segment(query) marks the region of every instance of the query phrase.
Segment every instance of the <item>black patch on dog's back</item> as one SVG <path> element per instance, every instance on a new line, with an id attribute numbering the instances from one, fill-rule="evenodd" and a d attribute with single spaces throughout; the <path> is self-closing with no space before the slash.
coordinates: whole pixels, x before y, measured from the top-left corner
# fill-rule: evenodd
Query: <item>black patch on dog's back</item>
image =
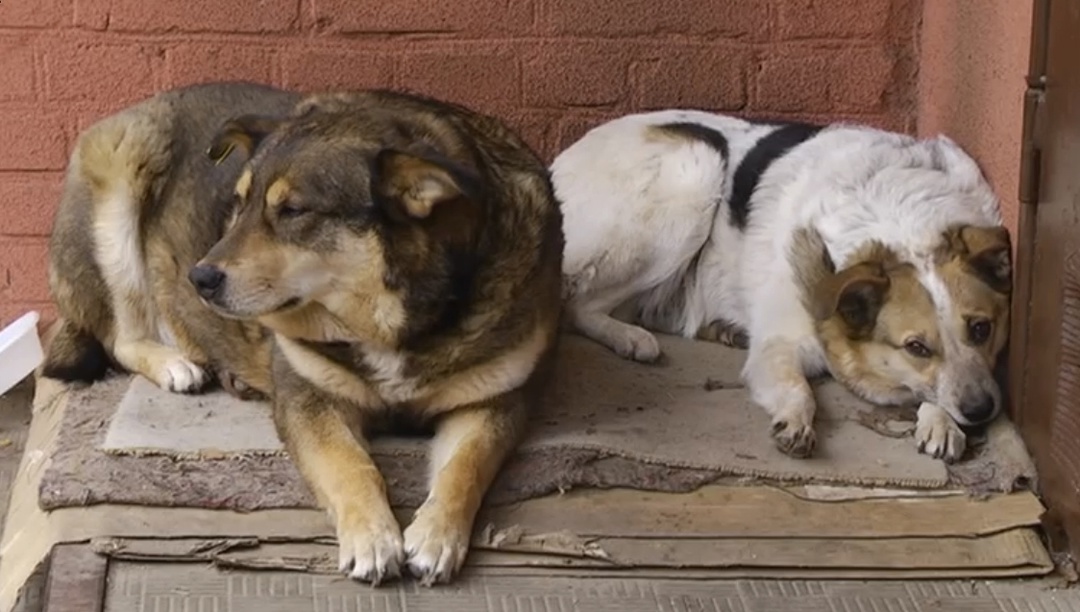
<path id="1" fill-rule="evenodd" d="M 821 130 L 822 126 L 803 123 L 788 123 L 763 137 L 749 150 L 736 170 L 733 179 L 732 195 L 729 203 L 731 224 L 740 230 L 744 230 L 747 224 L 750 210 L 750 201 L 761 177 L 771 164 L 784 155 L 791 149 L 814 136 Z"/>
<path id="2" fill-rule="evenodd" d="M 728 156 L 729 148 L 727 139 L 723 134 L 716 130 L 700 124 L 691 122 L 675 122 L 661 125 L 662 129 L 675 133 L 683 135 L 691 139 L 703 142 L 715 150 L 726 160 Z"/>

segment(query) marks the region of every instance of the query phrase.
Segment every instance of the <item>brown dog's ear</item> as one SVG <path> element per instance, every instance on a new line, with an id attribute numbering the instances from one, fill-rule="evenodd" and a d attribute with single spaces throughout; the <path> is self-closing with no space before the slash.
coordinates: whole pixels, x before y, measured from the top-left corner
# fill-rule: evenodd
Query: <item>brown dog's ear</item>
<path id="1" fill-rule="evenodd" d="M 890 281 L 881 262 L 869 261 L 854 265 L 819 283 L 815 294 L 813 315 L 819 322 L 838 314 L 847 327 L 852 338 L 868 335 L 874 328 L 878 315 L 890 286 Z"/>
<path id="2" fill-rule="evenodd" d="M 389 204 L 393 211 L 414 219 L 424 219 L 430 216 L 434 208 L 442 203 L 463 198 L 470 198 L 475 180 L 471 174 L 446 160 L 439 160 L 388 149 L 380 152 L 373 161 L 372 176 L 372 193 Z"/>
<path id="3" fill-rule="evenodd" d="M 1012 285 L 1011 244 L 1009 231 L 1003 226 L 988 227 L 965 226 L 955 230 L 958 240 L 949 241 L 955 245 L 958 241 L 962 246 L 962 251 L 959 253 L 970 270 L 981 280 L 997 292 L 1005 294 L 1010 293 Z"/>
<path id="4" fill-rule="evenodd" d="M 207 156 L 217 164 L 223 163 L 237 146 L 244 149 L 248 157 L 263 139 L 281 124 L 281 119 L 257 115 L 244 115 L 227 121 L 219 130 L 207 151 Z"/>

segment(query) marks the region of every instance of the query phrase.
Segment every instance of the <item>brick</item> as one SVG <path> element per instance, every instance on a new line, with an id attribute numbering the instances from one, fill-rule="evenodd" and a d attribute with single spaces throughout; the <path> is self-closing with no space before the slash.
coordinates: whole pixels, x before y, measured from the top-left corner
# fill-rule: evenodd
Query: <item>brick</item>
<path id="1" fill-rule="evenodd" d="M 43 237 L 0 237 L 0 298 L 11 302 L 26 301 L 49 302 L 50 298 L 47 279 L 48 251 L 47 239 Z"/>
<path id="2" fill-rule="evenodd" d="M 117 106 L 131 103 L 155 93 L 154 61 L 158 52 L 156 48 L 137 44 L 122 45 L 81 42 L 70 42 L 45 50 L 45 73 L 46 95 L 50 100 L 65 101 L 107 101 Z"/>
<path id="3" fill-rule="evenodd" d="M 563 113 L 559 111 L 520 111 L 506 116 L 506 121 L 511 127 L 546 163 L 550 163 L 558 134 L 558 124 L 559 118 Z"/>
<path id="4" fill-rule="evenodd" d="M 543 107 L 578 106 L 602 106 L 615 104 L 627 97 L 627 75 L 633 51 L 621 45 L 617 47 L 609 45 L 560 43 L 556 45 L 546 45 L 530 51 L 523 60 L 523 94 L 525 105 Z"/>
<path id="5" fill-rule="evenodd" d="M 648 110 L 678 107 L 730 111 L 742 108 L 747 104 L 746 75 L 751 56 L 747 49 L 733 46 L 718 46 L 705 48 L 698 47 L 681 49 L 672 47 L 654 58 L 637 62 L 632 66 L 630 78 L 635 106 Z"/>
<path id="6" fill-rule="evenodd" d="M 882 47 L 843 49 L 834 59 L 834 69 L 843 76 L 832 83 L 830 94 L 834 109 L 841 112 L 864 112 L 880 110 L 886 101 L 890 88 L 898 84 L 894 78 L 897 61 L 894 53 Z M 914 85 L 909 79 L 909 87 Z"/>
<path id="7" fill-rule="evenodd" d="M 240 44 L 202 44 L 190 43 L 168 49 L 165 53 L 166 71 L 168 86 L 172 87 L 214 80 L 245 80 L 268 84 L 273 82 L 273 50 L 256 46 Z"/>
<path id="8" fill-rule="evenodd" d="M 31 235 L 44 236 L 50 233 L 55 212 L 61 196 L 63 177 L 61 173 L 34 173 L 7 177 L 0 183 L 0 234 L 15 235 Z"/>
<path id="9" fill-rule="evenodd" d="M 892 75 L 896 60 L 888 50 L 880 47 L 863 47 L 843 49 L 808 49 L 799 47 L 772 53 L 765 57 L 757 77 L 757 87 L 754 105 L 757 110 L 816 113 L 837 111 L 856 112 L 873 112 L 881 109 L 892 80 Z"/>
<path id="10" fill-rule="evenodd" d="M 781 0 L 776 9 L 778 38 L 787 39 L 873 37 L 881 35 L 889 24 L 890 18 L 890 0 Z"/>
<path id="11" fill-rule="evenodd" d="M 356 2 L 352 0 L 312 0 L 312 13 L 316 28 L 322 31 L 342 33 L 408 33 L 412 34 L 431 33 L 468 33 L 486 36 L 525 32 L 532 23 L 533 0 L 456 0 L 452 2 L 433 2 L 429 0 L 395 0 L 391 2 Z"/>
<path id="12" fill-rule="evenodd" d="M 65 25 L 71 22 L 72 14 L 72 0 L 49 0 L 15 1 L 9 0 L 0 5 L 0 28 L 45 28 Z"/>
<path id="13" fill-rule="evenodd" d="M 158 0 L 150 3 L 145 0 L 93 0 L 108 5 L 108 29 L 119 31 L 160 32 L 176 31 L 189 32 L 268 33 L 288 31 L 299 23 L 299 0 L 257 0 L 250 2 L 232 2 L 216 0 Z"/>
<path id="14" fill-rule="evenodd" d="M 34 51 L 30 40 L 24 37 L 0 37 L 0 72 L 3 76 L 4 86 L 0 90 L 0 101 L 6 102 L 31 100 L 35 98 L 35 84 Z"/>
<path id="15" fill-rule="evenodd" d="M 282 56 L 282 83 L 286 87 L 303 91 L 324 91 L 336 89 L 355 89 L 390 85 L 392 78 L 392 63 L 389 57 L 366 52 L 340 49 L 310 50 L 301 48 L 284 52 Z"/>
<path id="16" fill-rule="evenodd" d="M 39 334 L 43 333 L 58 317 L 55 305 L 51 302 L 10 302 L 0 299 L 0 328 L 6 326 L 30 311 L 38 311 L 40 316 L 38 326 Z"/>
<path id="17" fill-rule="evenodd" d="M 96 30 L 105 30 L 109 24 L 109 0 L 74 0 L 74 14 L 73 19 L 76 26 L 82 28 L 86 28 Z"/>
<path id="18" fill-rule="evenodd" d="M 542 17 L 543 28 L 548 32 L 558 34 L 614 36 L 676 34 L 687 34 L 736 37 L 764 34 L 763 24 L 767 23 L 768 3 L 758 0 L 725 1 L 675 0 L 660 2 L 653 0 L 550 0 Z"/>
<path id="19" fill-rule="evenodd" d="M 0 111 L 0 125 L 5 126 L 0 132 L 0 170 L 52 170 L 63 169 L 66 165 L 68 153 L 68 142 L 62 118 L 56 115 L 37 111 L 17 110 Z"/>
<path id="20" fill-rule="evenodd" d="M 509 51 L 465 52 L 444 50 L 407 53 L 401 58 L 399 73 L 400 84 L 404 89 L 467 105 L 481 112 L 491 112 L 517 107 L 519 100 L 520 67 L 517 57 Z"/>

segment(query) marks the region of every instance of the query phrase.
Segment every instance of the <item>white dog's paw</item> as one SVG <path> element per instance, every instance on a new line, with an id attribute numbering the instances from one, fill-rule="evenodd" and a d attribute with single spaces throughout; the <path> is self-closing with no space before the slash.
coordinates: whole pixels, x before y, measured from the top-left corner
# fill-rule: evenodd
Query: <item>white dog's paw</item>
<path id="1" fill-rule="evenodd" d="M 816 436 L 813 426 L 813 413 L 805 410 L 790 410 L 776 415 L 772 422 L 771 434 L 779 450 L 794 458 L 807 458 L 811 456 L 816 446 Z"/>
<path id="2" fill-rule="evenodd" d="M 412 522 L 406 529 L 404 534 L 407 563 L 410 571 L 425 586 L 451 581 L 463 565 L 468 552 L 471 534 L 471 524 L 459 523 L 445 513 L 435 504 L 425 503 L 417 512 Z"/>
<path id="3" fill-rule="evenodd" d="M 160 374 L 159 386 L 177 393 L 192 393 L 201 390 L 209 380 L 206 370 L 180 355 L 168 359 L 163 363 Z"/>
<path id="4" fill-rule="evenodd" d="M 337 538 L 339 545 L 339 570 L 348 574 L 351 578 L 377 586 L 386 579 L 399 577 L 404 557 L 404 547 L 400 528 L 392 514 L 386 511 L 389 516 L 370 516 L 369 512 L 355 510 L 345 514 L 342 520 L 337 521 Z"/>
<path id="5" fill-rule="evenodd" d="M 966 446 L 966 435 L 950 416 L 944 410 L 937 406 L 929 403 L 923 403 L 918 410 L 917 423 L 914 436 L 919 452 L 950 463 L 957 461 L 964 453 Z"/>
<path id="6" fill-rule="evenodd" d="M 639 362 L 648 363 L 655 362 L 660 356 L 661 351 L 658 341 L 654 335 L 646 330 L 636 326 L 626 325 L 618 337 L 614 338 L 612 349 L 621 357 Z"/>

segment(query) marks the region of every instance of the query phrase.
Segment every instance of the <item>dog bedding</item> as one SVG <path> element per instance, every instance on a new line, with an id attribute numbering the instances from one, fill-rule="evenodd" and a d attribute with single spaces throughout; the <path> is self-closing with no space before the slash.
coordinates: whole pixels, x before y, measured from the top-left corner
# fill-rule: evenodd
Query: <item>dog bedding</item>
<path id="1" fill-rule="evenodd" d="M 985 492 L 1008 491 L 1031 482 L 1034 473 L 1014 428 L 1004 417 L 988 429 L 989 443 L 969 438 L 969 459 L 953 467 L 916 453 L 910 434 L 914 427 L 912 410 L 871 408 L 831 381 L 817 384 L 819 446 L 813 459 L 794 460 L 776 450 L 768 434 L 769 417 L 750 401 L 738 378 L 744 352 L 711 343 L 661 336 L 665 356 L 659 365 L 634 364 L 581 337 L 568 335 L 562 339 L 554 383 L 532 423 L 529 436 L 503 470 L 487 498 L 490 504 L 515 502 L 580 487 L 686 492 L 708 483 L 733 480 L 938 489 L 956 487 Z M 92 386 L 71 391 L 52 459 L 40 486 L 40 505 L 46 509 L 106 503 L 241 510 L 315 507 L 314 500 L 276 437 L 267 403 L 237 401 L 223 392 L 188 397 L 167 393 L 138 377 L 116 376 Z M 383 436 L 374 442 L 372 452 L 386 479 L 392 504 L 402 507 L 417 507 L 426 494 L 426 439 Z"/>

